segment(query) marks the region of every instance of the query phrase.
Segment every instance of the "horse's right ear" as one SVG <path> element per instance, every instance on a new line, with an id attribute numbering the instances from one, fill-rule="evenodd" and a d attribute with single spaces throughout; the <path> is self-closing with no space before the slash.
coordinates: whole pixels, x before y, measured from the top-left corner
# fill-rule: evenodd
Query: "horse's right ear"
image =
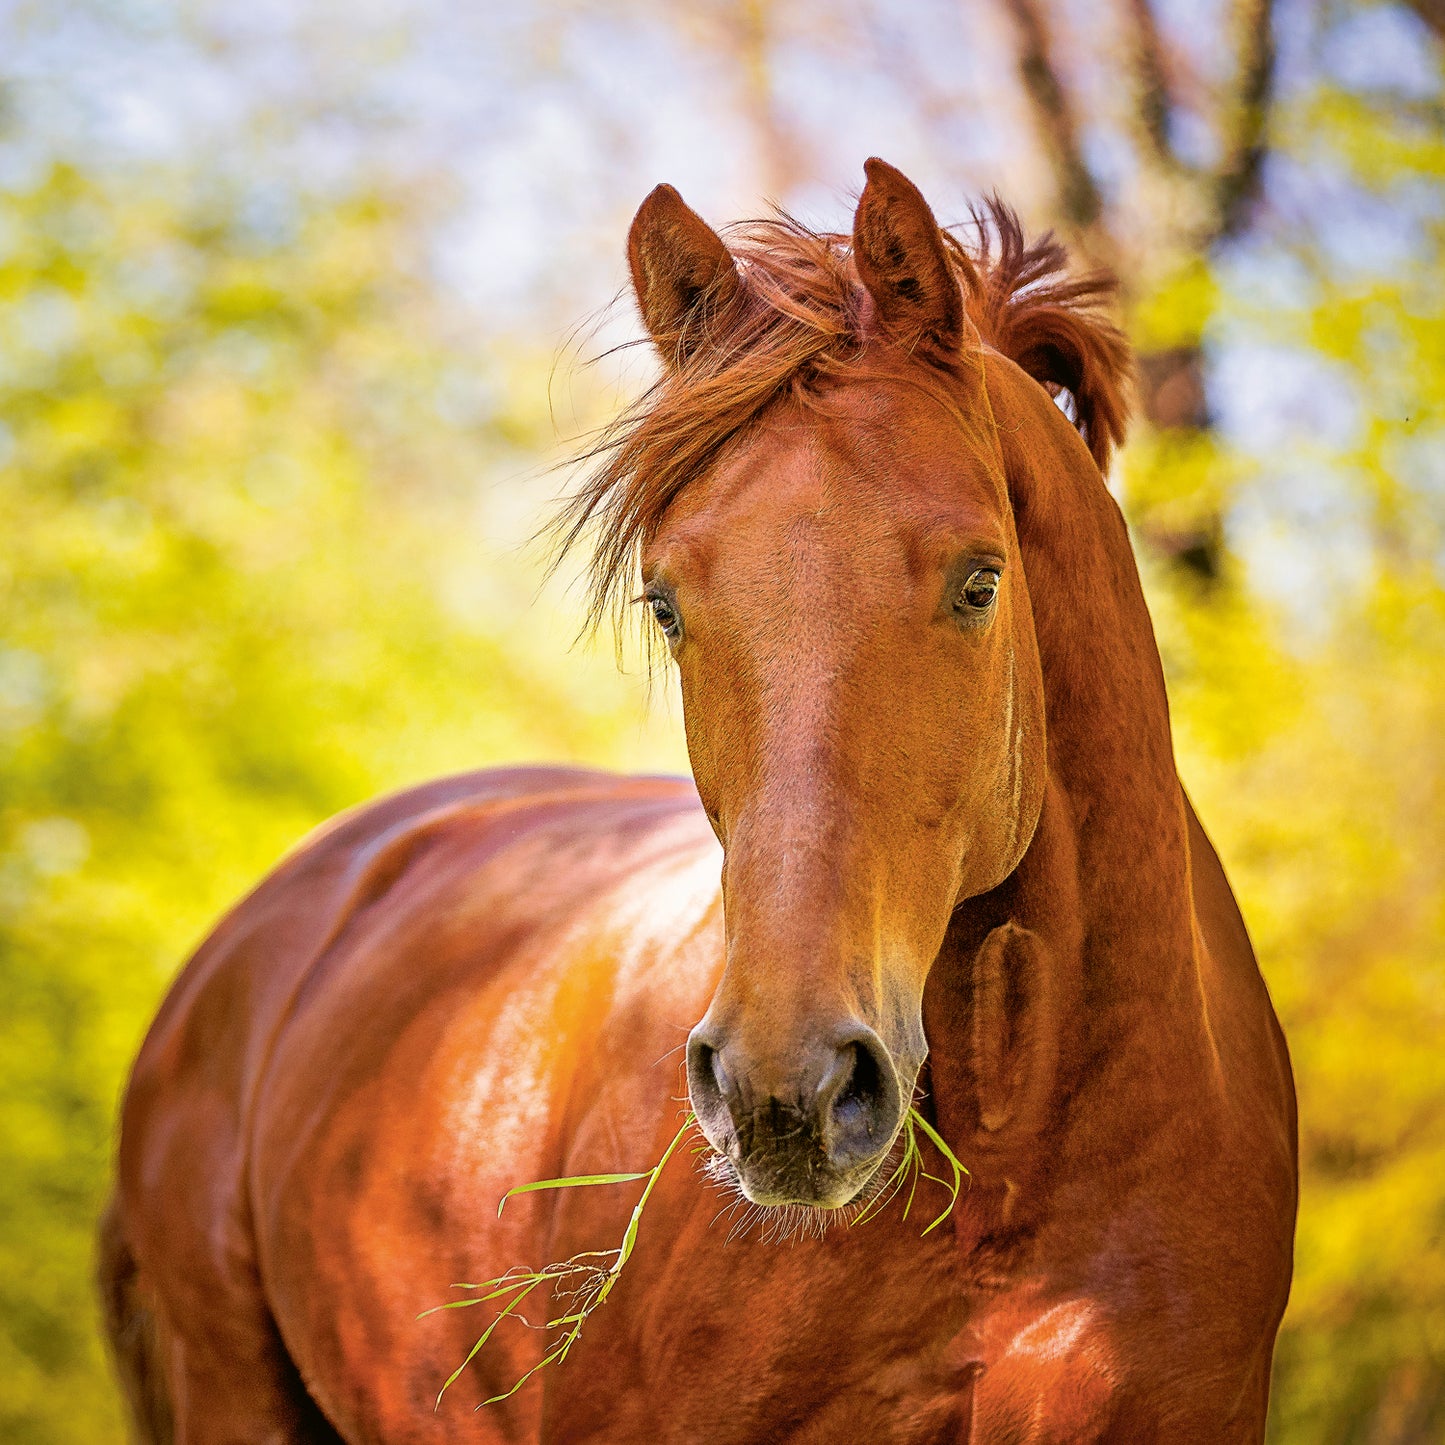
<path id="1" fill-rule="evenodd" d="M 705 337 L 708 320 L 733 300 L 741 284 L 735 261 L 719 236 L 686 205 L 675 188 L 665 184 L 657 186 L 642 203 L 629 230 L 628 257 L 634 288 L 644 323 L 667 366 L 680 370 Z"/>

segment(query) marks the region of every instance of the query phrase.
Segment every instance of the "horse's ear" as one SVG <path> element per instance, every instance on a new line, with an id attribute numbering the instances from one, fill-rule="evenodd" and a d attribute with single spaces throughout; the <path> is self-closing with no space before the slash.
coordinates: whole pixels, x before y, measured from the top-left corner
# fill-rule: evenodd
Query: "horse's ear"
<path id="1" fill-rule="evenodd" d="M 664 183 L 656 187 L 643 202 L 632 222 L 628 240 L 628 258 L 635 292 L 643 320 L 665 363 L 674 370 L 683 366 L 706 336 L 708 320 L 732 301 L 739 289 L 740 279 L 734 259 L 719 236 L 687 206 L 675 188 Z"/>
<path id="2" fill-rule="evenodd" d="M 911 350 L 921 343 L 947 356 L 957 354 L 970 330 L 958 273 L 950 262 L 940 227 L 920 190 L 897 169 L 875 157 L 865 162 L 866 183 L 855 214 L 852 252 L 858 275 L 871 296 L 884 329 L 895 340 Z"/>

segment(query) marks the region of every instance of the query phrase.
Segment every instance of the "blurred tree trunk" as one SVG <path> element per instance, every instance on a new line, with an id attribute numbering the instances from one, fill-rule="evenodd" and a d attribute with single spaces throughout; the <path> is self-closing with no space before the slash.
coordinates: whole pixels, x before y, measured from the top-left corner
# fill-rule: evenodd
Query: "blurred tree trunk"
<path id="1" fill-rule="evenodd" d="M 775 59 L 787 15 L 787 5 L 776 0 L 715 0 L 677 9 L 675 19 L 700 38 L 707 51 L 726 60 L 736 84 L 737 112 L 750 138 L 763 195 L 781 203 L 814 173 L 814 160 L 801 131 L 787 113 L 777 81 Z"/>
<path id="2" fill-rule="evenodd" d="M 1266 153 L 1274 74 L 1271 0 L 1235 0 L 1230 9 L 1231 81 L 1192 110 L 1201 111 L 1214 137 L 1215 160 L 1209 165 L 1187 160 L 1177 145 L 1184 91 L 1202 89 L 1191 82 L 1187 58 L 1173 51 L 1162 35 L 1151 0 L 1118 0 L 1120 81 L 1128 87 L 1132 158 L 1138 173 L 1124 195 L 1111 197 L 1091 164 L 1083 138 L 1085 122 L 1072 95 L 1051 8 L 1042 0 L 999 0 L 1013 23 L 1018 79 L 1033 115 L 1040 145 L 1054 175 L 1055 209 L 1062 227 L 1085 256 L 1119 275 L 1126 314 L 1134 311 L 1193 258 L 1204 257 L 1249 225 Z M 1143 335 L 1138 357 L 1138 408 L 1147 425 L 1183 443 L 1202 440 L 1211 427 L 1200 334 L 1161 343 Z M 1208 579 L 1218 575 L 1223 531 L 1217 503 L 1203 506 L 1187 525 L 1152 526 L 1147 511 L 1133 518 L 1139 531 L 1156 550 Z M 1418 0 L 1439 10 L 1441 0 Z"/>
<path id="3" fill-rule="evenodd" d="M 1408 6 L 1440 39 L 1445 40 L 1445 0 L 1405 0 Z"/>
<path id="4" fill-rule="evenodd" d="M 766 0 L 735 0 L 724 20 L 742 75 L 744 116 L 752 132 L 767 196 L 781 200 L 808 174 L 809 167 L 798 132 L 780 111 L 771 61 L 773 8 Z"/>

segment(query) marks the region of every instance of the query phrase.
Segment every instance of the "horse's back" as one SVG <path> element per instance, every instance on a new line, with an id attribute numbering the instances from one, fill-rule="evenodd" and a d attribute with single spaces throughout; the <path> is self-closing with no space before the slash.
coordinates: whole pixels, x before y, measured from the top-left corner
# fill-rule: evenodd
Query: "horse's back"
<path id="1" fill-rule="evenodd" d="M 491 1261 L 474 1222 L 495 1216 L 497 1196 L 511 1183 L 552 1173 L 575 1083 L 630 1031 L 639 1049 L 679 1044 L 712 983 L 718 946 L 716 850 L 689 782 L 532 768 L 444 779 L 342 816 L 309 839 L 223 921 L 178 979 L 141 1051 L 126 1102 L 120 1151 L 121 1223 L 178 1359 L 189 1337 L 203 1385 L 208 1351 L 254 1359 L 253 1384 L 267 1376 L 296 1395 L 291 1361 L 334 1418 L 376 1413 L 378 1401 L 345 1398 L 358 1373 L 380 1389 L 379 1360 L 405 1352 L 408 1341 L 376 1339 Z M 434 1390 L 454 1362 L 454 1343 L 436 1342 L 437 1367 L 395 1372 L 409 1391 Z M 677 1091 L 676 1056 L 641 1085 L 664 1101 Z M 413 1420 L 431 1401 L 392 1402 Z M 244 1428 L 272 1429 L 272 1417 L 257 1415 Z M 675 1020 L 668 1011 L 670 983 L 680 992 Z"/>

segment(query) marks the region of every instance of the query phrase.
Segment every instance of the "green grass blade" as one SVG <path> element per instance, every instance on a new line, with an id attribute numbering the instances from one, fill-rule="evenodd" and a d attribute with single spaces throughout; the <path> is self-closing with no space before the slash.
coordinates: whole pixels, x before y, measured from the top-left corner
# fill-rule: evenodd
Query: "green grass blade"
<path id="1" fill-rule="evenodd" d="M 474 1306 L 516 1291 L 535 1282 L 532 1275 L 524 1275 L 509 1281 L 500 1278 L 480 1285 L 457 1285 L 453 1288 L 476 1289 L 485 1289 L 487 1293 L 467 1299 L 450 1301 L 428 1309 L 417 1316 L 418 1320 L 443 1310 Z"/>
<path id="2" fill-rule="evenodd" d="M 512 1196 L 544 1190 L 647 1181 L 631 1214 L 620 1245 L 616 1250 L 586 1252 L 540 1270 L 500 1276 L 483 1284 L 456 1287 L 489 1291 L 476 1299 L 448 1302 L 425 1312 L 420 1318 L 443 1309 L 467 1306 L 510 1294 L 511 1298 L 442 1387 L 437 1398 L 437 1407 L 448 1388 L 457 1380 L 500 1324 L 539 1284 L 572 1281 L 573 1289 L 561 1291 L 561 1297 L 582 1301 L 572 1312 L 546 1321 L 546 1330 L 568 1327 L 558 1342 L 508 1390 L 484 1401 L 478 1408 L 510 1398 L 536 1373 L 549 1364 L 563 1362 L 591 1314 L 605 1302 L 635 1247 L 643 1211 L 668 1161 L 697 1122 L 690 1110 L 654 1168 L 640 1172 L 576 1176 L 532 1182 L 510 1188 L 499 1202 L 498 1217 Z M 611 1260 L 606 1268 L 588 1260 Z"/>
<path id="3" fill-rule="evenodd" d="M 528 1370 L 507 1390 L 485 1400 L 476 1408 L 480 1410 L 492 1404 L 501 1402 L 516 1394 L 531 1377 L 547 1365 L 564 1358 L 571 1341 L 570 1336 L 563 1344 L 547 1354 L 535 1365 Z"/>
<path id="4" fill-rule="evenodd" d="M 520 1293 L 515 1295 L 498 1314 L 472 1347 L 467 1356 L 444 1383 L 439 1392 L 434 1407 L 434 1412 L 439 1409 L 441 1401 L 446 1391 L 459 1377 L 484 1346 L 492 1334 L 501 1323 L 543 1280 L 543 1276 L 538 1276 Z"/>
<path id="5" fill-rule="evenodd" d="M 916 1161 L 917 1149 L 911 1118 L 906 1115 L 901 1133 L 904 1143 L 904 1149 L 898 1164 L 888 1179 L 867 1203 L 863 1209 L 851 1222 L 851 1227 L 856 1227 L 870 1220 L 883 1210 L 897 1193 L 908 1168 Z"/>
<path id="6" fill-rule="evenodd" d="M 648 1178 L 650 1171 L 635 1173 L 621 1173 L 566 1177 L 533 1182 L 515 1186 L 507 1191 L 499 1202 L 497 1217 L 501 1217 L 506 1202 L 514 1196 L 537 1191 L 577 1187 L 626 1183 Z"/>
<path id="7" fill-rule="evenodd" d="M 956 1205 L 963 1178 L 971 1178 L 970 1171 L 962 1164 L 936 1129 L 915 1108 L 910 1110 L 911 1118 L 943 1156 L 950 1167 L 953 1177 L 951 1182 L 945 1185 L 951 1192 L 949 1201 L 942 1213 L 921 1232 L 925 1236 L 947 1219 Z"/>

